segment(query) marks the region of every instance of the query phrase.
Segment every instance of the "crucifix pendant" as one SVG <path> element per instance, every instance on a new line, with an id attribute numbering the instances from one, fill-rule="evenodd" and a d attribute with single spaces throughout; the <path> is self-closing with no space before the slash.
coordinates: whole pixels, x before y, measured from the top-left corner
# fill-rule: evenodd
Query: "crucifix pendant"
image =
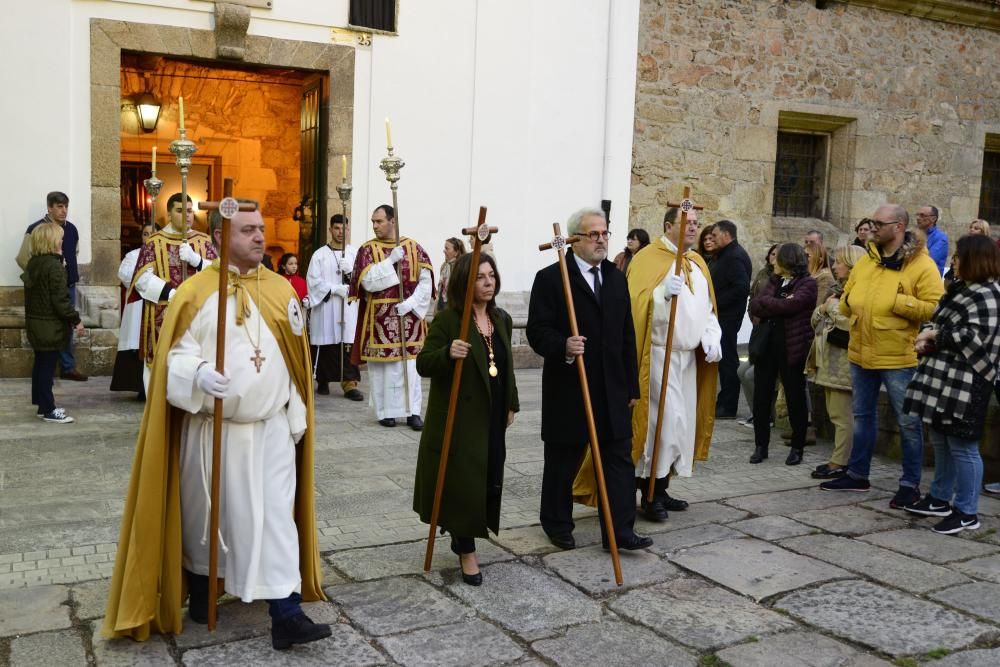
<path id="1" fill-rule="evenodd" d="M 255 348 L 254 353 L 255 351 L 254 357 L 249 358 L 254 364 L 256 368 L 257 373 L 259 374 L 261 370 L 262 362 L 266 361 L 266 357 L 262 356 L 259 348 Z"/>

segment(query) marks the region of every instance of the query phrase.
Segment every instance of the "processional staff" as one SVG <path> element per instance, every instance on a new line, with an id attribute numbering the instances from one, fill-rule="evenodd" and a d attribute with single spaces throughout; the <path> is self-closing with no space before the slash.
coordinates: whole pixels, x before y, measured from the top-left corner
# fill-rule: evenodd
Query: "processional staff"
<path id="1" fill-rule="evenodd" d="M 454 364 L 449 402 L 442 443 L 441 457 L 439 463 L 431 515 L 428 540 L 425 554 L 424 571 L 430 571 L 437 527 L 448 461 L 463 367 L 465 358 L 454 359 Z M 480 207 L 477 227 L 462 229 L 462 235 L 475 235 L 475 239 L 460 323 L 459 340 L 467 342 L 472 309 L 472 304 L 481 253 L 482 245 L 489 242 L 492 234 L 498 233 L 498 228 L 486 226 L 486 207 Z"/>
<path id="2" fill-rule="evenodd" d="M 150 206 L 150 223 L 153 225 L 154 231 L 157 230 L 156 221 L 156 201 L 163 184 L 162 180 L 158 179 L 156 174 L 157 156 L 157 148 L 154 144 L 152 148 L 151 169 L 151 176 L 143 181 L 144 186 L 151 199 Z"/>
<path id="3" fill-rule="evenodd" d="M 656 468 L 661 440 L 661 430 L 665 407 L 677 308 L 679 299 L 675 297 L 671 299 L 669 319 L 665 347 L 665 354 L 660 389 L 652 454 L 650 466 L 649 485 L 647 491 L 647 502 L 652 502 L 654 494 L 654 486 L 656 479 Z M 680 209 L 680 228 L 674 274 L 679 276 L 682 271 L 686 231 L 689 213 L 693 210 L 703 210 L 702 206 L 695 205 L 690 198 L 690 187 L 685 185 L 682 202 L 676 203 L 668 203 L 668 207 L 676 207 Z"/>
<path id="4" fill-rule="evenodd" d="M 586 418 L 591 450 L 602 513 L 605 519 L 606 529 L 616 583 L 620 586 L 623 581 L 612 516 L 609 503 L 598 439 L 583 355 L 577 355 L 574 360 L 577 368 Z M 558 259 L 562 280 L 571 336 L 575 337 L 579 336 L 579 332 L 565 256 L 565 247 L 580 240 L 578 236 L 562 237 L 559 223 L 553 223 L 554 236 L 551 242 L 539 245 L 539 251 L 545 251 L 551 249 L 557 250 Z"/>
<path id="5" fill-rule="evenodd" d="M 336 186 L 337 191 L 341 201 L 344 221 L 341 262 L 346 258 L 346 247 L 350 238 L 350 219 L 348 213 L 348 204 L 351 198 L 352 187 L 347 178 L 347 157 L 343 154 L 341 165 L 342 182 Z M 341 300 L 341 308 L 340 325 L 341 333 L 340 356 L 340 383 L 344 382 L 344 349 L 346 345 L 346 315 L 347 299 L 345 295 Z M 341 284 L 346 284 L 346 273 L 339 266 L 341 279 Z M 317 350 L 317 364 L 318 362 L 319 354 Z"/>
<path id="6" fill-rule="evenodd" d="M 219 251 L 219 265 L 218 302 L 215 371 L 224 374 L 226 321 L 227 315 L 230 219 L 239 211 L 257 211 L 256 203 L 239 203 L 232 195 L 233 180 L 227 177 L 224 181 L 224 198 L 218 202 L 199 202 L 199 209 L 211 211 L 217 209 L 222 217 L 221 235 Z M 219 505 L 221 464 L 221 440 L 223 424 L 223 399 L 215 398 L 214 403 L 211 490 L 210 495 L 210 523 L 208 589 L 208 629 L 213 632 L 216 625 L 218 586 Z"/>
<path id="7" fill-rule="evenodd" d="M 391 135 L 389 120 L 385 119 L 388 155 L 380 161 L 380 167 L 385 174 L 391 188 L 394 216 L 395 244 L 396 248 L 400 246 L 398 199 L 398 191 L 399 171 L 406 165 L 400 157 L 394 156 Z M 412 414 L 409 388 L 405 321 L 404 316 L 396 312 L 400 338 L 400 355 L 402 360 L 405 406 L 407 415 Z M 398 299 L 401 304 L 405 299 L 405 295 L 401 268 L 402 262 L 397 262 L 395 266 L 398 282 Z"/>
<path id="8" fill-rule="evenodd" d="M 197 151 L 197 145 L 192 141 L 187 139 L 184 118 L 184 108 L 183 97 L 178 97 L 179 109 L 179 121 L 178 130 L 180 134 L 180 138 L 170 143 L 170 150 L 176 157 L 176 164 L 180 171 L 183 219 L 182 231 L 185 243 L 190 229 L 188 218 L 188 174 L 192 161 L 191 156 Z M 187 278 L 189 269 L 186 262 L 181 262 L 181 282 Z"/>

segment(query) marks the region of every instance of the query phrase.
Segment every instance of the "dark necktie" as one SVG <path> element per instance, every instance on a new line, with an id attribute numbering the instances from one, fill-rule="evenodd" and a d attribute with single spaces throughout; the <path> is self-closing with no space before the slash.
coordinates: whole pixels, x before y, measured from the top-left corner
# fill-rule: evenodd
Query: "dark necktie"
<path id="1" fill-rule="evenodd" d="M 599 305 L 601 302 L 601 275 L 599 267 L 595 266 L 590 269 L 590 273 L 593 274 L 594 282 L 594 292 L 596 299 Z"/>

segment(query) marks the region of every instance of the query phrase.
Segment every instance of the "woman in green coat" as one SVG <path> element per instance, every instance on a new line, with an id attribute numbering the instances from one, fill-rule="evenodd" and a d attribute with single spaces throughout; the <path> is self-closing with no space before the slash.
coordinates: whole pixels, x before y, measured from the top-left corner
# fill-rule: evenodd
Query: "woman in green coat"
<path id="1" fill-rule="evenodd" d="M 467 253 L 456 261 L 448 286 L 447 306 L 432 322 L 424 345 L 416 360 L 417 372 L 431 381 L 425 425 L 420 442 L 414 489 L 414 509 L 425 523 L 430 523 L 455 359 L 464 358 L 459 394 L 440 510 L 439 525 L 451 535 L 451 550 L 458 555 L 464 582 L 478 587 L 482 581 L 475 549 L 475 538 L 488 538 L 488 530 L 498 533 L 505 457 L 505 433 L 519 407 L 511 348 L 512 320 L 509 314 L 497 307 L 495 298 L 500 288 L 500 278 L 494 258 L 481 254 L 475 285 L 469 343 L 458 338 L 472 256 Z"/>
<path id="2" fill-rule="evenodd" d="M 37 225 L 31 234 L 32 255 L 21 277 L 25 287 L 25 324 L 28 340 L 34 351 L 34 363 L 32 373 L 32 401 L 37 407 L 37 416 L 47 422 L 68 423 L 75 421 L 61 408 L 56 407 L 52 390 L 55 368 L 59 353 L 66 345 L 72 335 L 72 327 L 82 333 L 83 327 L 77 311 L 73 309 L 68 296 L 66 271 L 62 259 L 63 228 L 55 222 Z"/>

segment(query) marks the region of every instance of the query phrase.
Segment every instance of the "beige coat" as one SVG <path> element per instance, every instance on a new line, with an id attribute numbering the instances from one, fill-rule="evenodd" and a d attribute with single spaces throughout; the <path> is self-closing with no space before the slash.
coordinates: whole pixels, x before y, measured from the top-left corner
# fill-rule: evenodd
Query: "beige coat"
<path id="1" fill-rule="evenodd" d="M 839 312 L 839 300 L 828 306 L 824 301 L 815 310 L 810 321 L 816 334 L 806 360 L 806 375 L 818 385 L 830 388 L 851 391 L 851 381 L 850 364 L 846 349 L 838 347 L 827 342 L 827 335 L 834 327 L 848 331 L 850 327 L 850 319 Z"/>

